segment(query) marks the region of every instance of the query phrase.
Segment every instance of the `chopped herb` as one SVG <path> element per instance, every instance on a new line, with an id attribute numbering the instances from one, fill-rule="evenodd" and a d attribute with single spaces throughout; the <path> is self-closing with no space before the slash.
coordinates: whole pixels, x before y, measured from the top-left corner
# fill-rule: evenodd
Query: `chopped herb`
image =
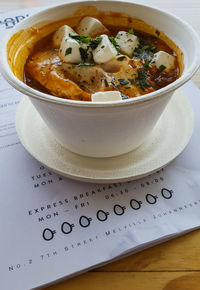
<path id="1" fill-rule="evenodd" d="M 129 29 L 128 33 L 130 34 L 134 34 L 134 30 L 132 29 L 133 28 Z"/>
<path id="2" fill-rule="evenodd" d="M 156 47 L 151 45 L 143 45 L 143 47 L 140 43 L 140 46 L 136 48 L 135 49 L 133 53 L 134 58 L 135 57 L 139 57 L 140 59 L 144 59 L 150 62 L 151 61 L 153 57 L 153 53 L 156 49 Z"/>
<path id="3" fill-rule="evenodd" d="M 148 49 L 149 45 L 146 45 L 141 48 L 144 50 Z"/>
<path id="4" fill-rule="evenodd" d="M 85 88 L 83 87 L 87 87 L 86 86 L 79 82 L 76 82 L 79 86 Z"/>
<path id="5" fill-rule="evenodd" d="M 122 100 L 129 99 L 129 97 L 128 96 L 121 93 Z"/>
<path id="6" fill-rule="evenodd" d="M 116 39 L 120 39 L 120 33 L 117 33 L 116 38 Z"/>
<path id="7" fill-rule="evenodd" d="M 108 87 L 109 85 L 107 79 L 104 79 L 105 86 Z"/>
<path id="8" fill-rule="evenodd" d="M 115 78 L 113 77 L 111 77 L 111 82 L 114 87 L 116 87 L 115 80 Z"/>
<path id="9" fill-rule="evenodd" d="M 150 50 L 152 51 L 156 50 L 157 47 L 153 46 L 151 46 Z"/>
<path id="10" fill-rule="evenodd" d="M 124 79 L 118 79 L 118 80 L 121 86 L 122 85 L 123 86 L 129 84 L 129 81 Z"/>
<path id="11" fill-rule="evenodd" d="M 85 62 L 85 60 L 86 60 L 88 56 L 88 52 L 86 51 L 89 49 L 85 49 L 81 47 L 79 49 L 82 61 Z"/>
<path id="12" fill-rule="evenodd" d="M 82 43 L 89 43 L 91 41 L 91 37 L 83 35 L 76 34 L 72 33 L 70 33 L 69 36 L 77 41 L 81 44 Z"/>
<path id="13" fill-rule="evenodd" d="M 102 41 L 102 37 L 98 37 L 96 38 L 91 40 L 90 42 L 90 46 L 93 51 L 101 42 Z"/>
<path id="14" fill-rule="evenodd" d="M 127 57 L 125 56 L 121 56 L 117 58 L 118 61 L 122 61 Z"/>
<path id="15" fill-rule="evenodd" d="M 72 47 L 68 47 L 70 48 L 67 48 L 65 52 L 65 56 L 71 54 L 72 52 Z"/>
<path id="16" fill-rule="evenodd" d="M 120 48 L 119 44 L 118 44 L 113 36 L 110 36 L 109 39 L 110 41 L 114 46 L 119 53 Z"/>
<path id="17" fill-rule="evenodd" d="M 160 35 L 160 31 L 158 30 L 156 30 L 155 33 L 159 36 Z"/>
<path id="18" fill-rule="evenodd" d="M 143 63 L 142 67 L 145 71 L 149 66 L 149 63 L 147 62 L 145 63 Z"/>
<path id="19" fill-rule="evenodd" d="M 94 63 L 90 63 L 82 62 L 83 63 L 79 63 L 78 66 L 78 67 L 83 66 L 94 66 L 95 64 Z"/>
<path id="20" fill-rule="evenodd" d="M 166 69 L 166 66 L 162 65 L 160 65 L 159 70 L 162 71 Z"/>
<path id="21" fill-rule="evenodd" d="M 148 82 L 147 83 L 147 79 L 148 75 L 142 70 L 138 70 L 137 73 L 138 71 L 138 78 L 140 86 L 144 92 L 145 88 L 145 87 L 149 87 L 150 86 Z"/>
<path id="22" fill-rule="evenodd" d="M 130 89 L 131 87 L 130 86 L 126 86 L 125 89 Z"/>
<path id="23" fill-rule="evenodd" d="M 155 46 L 147 45 L 146 45 L 141 48 L 144 50 L 154 51 L 156 48 Z"/>
<path id="24" fill-rule="evenodd" d="M 152 60 L 153 56 L 153 52 L 149 50 L 149 45 L 147 49 L 147 46 L 142 46 L 140 45 L 139 47 L 135 48 L 134 52 L 133 53 L 133 57 L 135 57 L 139 58 L 143 60 L 145 60 L 149 62 Z"/>

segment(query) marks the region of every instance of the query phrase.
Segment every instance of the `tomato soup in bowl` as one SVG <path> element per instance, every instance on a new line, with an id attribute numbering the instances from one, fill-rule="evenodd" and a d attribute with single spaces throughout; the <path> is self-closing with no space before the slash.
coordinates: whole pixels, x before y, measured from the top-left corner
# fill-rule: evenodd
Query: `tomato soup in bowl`
<path id="1" fill-rule="evenodd" d="M 138 147 L 150 134 L 176 89 L 192 77 L 199 65 L 200 58 L 198 37 L 190 26 L 178 18 L 166 12 L 150 7 L 129 2 L 111 1 L 83 2 L 69 3 L 44 10 L 24 20 L 10 32 L 2 47 L 3 58 L 1 59 L 3 75 L 16 89 L 27 95 L 57 140 L 66 148 L 81 155 L 96 157 L 110 157 L 126 153 Z"/>

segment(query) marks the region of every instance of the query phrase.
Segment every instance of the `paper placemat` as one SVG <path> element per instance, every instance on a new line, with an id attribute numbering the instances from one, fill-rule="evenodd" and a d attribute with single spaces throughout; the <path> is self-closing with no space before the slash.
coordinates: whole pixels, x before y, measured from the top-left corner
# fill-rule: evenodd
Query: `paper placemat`
<path id="1" fill-rule="evenodd" d="M 0 171 L 0 226 L 1 230 L 0 245 L 0 267 L 2 290 L 21 290 L 39 287 L 57 280 L 71 277 L 89 269 L 143 249 L 198 228 L 200 224 L 200 165 L 199 142 L 200 118 L 199 114 L 200 100 L 200 91 L 190 82 L 182 87 L 184 94 L 188 96 L 195 113 L 195 129 L 190 143 L 181 155 L 167 167 L 147 177 L 137 181 L 107 185 L 83 183 L 64 178 L 50 171 L 31 157 L 20 144 L 15 129 L 15 112 L 22 95 L 9 86 L 0 75 L 0 158 L 1 162 Z M 38 9 L 21 10 L 0 15 L 0 27 L 1 35 L 11 28 L 22 19 Z"/>

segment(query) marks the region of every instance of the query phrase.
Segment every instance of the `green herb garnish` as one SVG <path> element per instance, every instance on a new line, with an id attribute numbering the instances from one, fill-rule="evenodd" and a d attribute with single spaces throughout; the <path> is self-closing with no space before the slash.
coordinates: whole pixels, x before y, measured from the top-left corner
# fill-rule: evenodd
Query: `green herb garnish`
<path id="1" fill-rule="evenodd" d="M 114 88 L 115 86 L 116 88 L 115 79 L 114 77 L 111 77 L 111 82 Z"/>
<path id="2" fill-rule="evenodd" d="M 86 51 L 89 49 L 85 49 L 81 47 L 79 49 L 81 57 L 81 58 L 83 62 L 84 63 L 88 56 L 88 52 Z"/>
<path id="3" fill-rule="evenodd" d="M 121 93 L 122 100 L 129 99 L 129 97 L 128 96 Z"/>
<path id="4" fill-rule="evenodd" d="M 116 38 L 119 39 L 120 39 L 120 35 L 121 34 L 117 33 Z"/>
<path id="5" fill-rule="evenodd" d="M 132 29 L 133 28 L 129 29 L 128 33 L 130 34 L 134 34 L 134 30 Z"/>
<path id="6" fill-rule="evenodd" d="M 141 47 L 144 51 L 145 50 L 153 51 L 157 48 L 155 46 L 149 45 L 145 45 Z"/>
<path id="7" fill-rule="evenodd" d="M 123 86 L 129 84 L 129 81 L 124 79 L 118 79 L 118 80 L 121 86 L 122 85 Z"/>
<path id="8" fill-rule="evenodd" d="M 74 39 L 78 42 L 80 43 L 78 44 L 82 44 L 84 43 L 89 44 L 89 46 L 93 49 L 95 49 L 102 40 L 102 36 L 101 38 L 100 36 L 94 39 L 93 39 L 89 36 L 76 34 L 72 33 L 70 33 L 69 36 Z"/>
<path id="9" fill-rule="evenodd" d="M 141 42 L 139 46 L 140 47 L 135 48 L 134 52 L 133 53 L 133 57 L 137 57 L 143 60 L 145 60 L 149 62 L 152 60 L 153 56 L 153 52 L 155 52 L 156 48 L 155 46 L 149 45 L 141 45 Z"/>
<path id="10" fill-rule="evenodd" d="M 121 56 L 117 58 L 118 61 L 122 61 L 127 57 L 125 56 Z"/>
<path id="11" fill-rule="evenodd" d="M 65 56 L 71 54 L 72 50 L 72 47 L 68 47 L 70 48 L 67 48 L 65 52 Z"/>
<path id="12" fill-rule="evenodd" d="M 147 62 L 145 63 L 143 63 L 142 67 L 145 71 L 149 66 L 149 63 Z"/>
<path id="13" fill-rule="evenodd" d="M 155 46 L 151 46 L 150 49 L 152 51 L 156 50 L 158 48 Z"/>
<path id="14" fill-rule="evenodd" d="M 135 49 L 133 53 L 133 57 L 135 57 L 139 58 L 143 60 L 145 60 L 149 62 L 152 60 L 153 56 L 154 55 L 152 51 L 150 51 L 149 46 L 150 45 L 146 46 L 148 45 L 142 46 L 140 45 L 139 47 L 135 48 Z"/>
<path id="15" fill-rule="evenodd" d="M 166 66 L 162 65 L 160 65 L 159 70 L 162 71 L 166 69 Z"/>
<path id="16" fill-rule="evenodd" d="M 110 41 L 114 46 L 119 53 L 120 48 L 119 44 L 118 44 L 113 36 L 110 36 L 109 39 Z"/>
<path id="17" fill-rule="evenodd" d="M 80 87 L 84 87 L 85 89 L 86 86 L 79 82 L 76 82 L 78 86 L 79 84 Z"/>
<path id="18" fill-rule="evenodd" d="M 146 45 L 141 48 L 144 50 L 145 50 L 149 48 L 149 45 Z"/>
<path id="19" fill-rule="evenodd" d="M 72 33 L 69 33 L 69 36 L 73 39 L 74 39 L 80 43 L 80 44 L 85 43 L 89 43 L 91 41 L 91 37 L 83 35 L 76 34 Z"/>
<path id="20" fill-rule="evenodd" d="M 149 87 L 150 86 L 148 82 L 147 81 L 148 76 L 143 70 L 139 70 L 137 71 L 138 73 L 138 78 L 140 86 L 143 91 L 145 91 L 145 87 Z"/>
<path id="21" fill-rule="evenodd" d="M 159 36 L 160 35 L 160 31 L 158 30 L 156 30 L 155 33 Z"/>
<path id="22" fill-rule="evenodd" d="M 101 38 L 100 36 L 96 38 L 91 40 L 90 42 L 90 46 L 93 51 L 101 42 L 102 40 L 102 36 Z"/>
<path id="23" fill-rule="evenodd" d="M 104 79 L 105 86 L 108 87 L 109 85 L 107 79 Z"/>

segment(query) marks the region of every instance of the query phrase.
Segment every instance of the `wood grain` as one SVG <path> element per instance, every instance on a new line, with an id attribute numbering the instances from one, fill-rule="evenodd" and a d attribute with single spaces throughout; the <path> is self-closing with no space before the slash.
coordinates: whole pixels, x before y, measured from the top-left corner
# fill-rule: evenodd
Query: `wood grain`
<path id="1" fill-rule="evenodd" d="M 200 230 L 197 230 L 188 234 L 153 247 L 133 255 L 111 264 L 105 266 L 98 269 L 98 271 L 188 271 L 200 271 L 200 242 Z"/>
<path id="2" fill-rule="evenodd" d="M 91 272 L 47 288 L 47 290 L 62 290 L 66 289 L 75 290 L 81 289 L 94 290 L 122 290 L 126 289 L 143 290 L 200 290 L 200 230 L 199 230 L 148 249 L 139 253 L 130 256 L 126 258 L 97 269 Z"/>
<path id="3" fill-rule="evenodd" d="M 200 290 L 200 273 L 182 272 L 136 272 L 138 273 L 130 272 L 118 272 L 98 273 L 90 272 L 81 276 L 73 278 L 67 281 L 61 283 L 56 286 L 52 286 L 45 289 L 52 290 L 67 290 L 65 289 L 74 290 L 80 290 L 84 289 L 91 290 L 125 290 L 129 289 L 140 290 L 190 290 Z"/>
<path id="4" fill-rule="evenodd" d="M 118 261 L 92 271 L 64 282 L 59 283 L 45 289 L 49 290 L 62 290 L 66 289 L 73 290 L 124 290 L 128 289 L 141 290 L 200 290 L 200 230 L 197 230 L 181 237 L 174 239 Z M 143 3 L 172 12 L 186 21 L 191 24 L 200 36 L 200 0 L 169 0 L 165 1 L 155 0 L 144 0 Z M 50 5 L 65 2 L 57 0 L 53 1 L 47 0 L 20 0 L 4 1 L 0 0 L 0 12 L 21 8 L 25 8 L 42 5 Z M 196 85 L 200 88 L 200 69 L 192 79 Z M 137 2 L 142 2 L 138 0 Z"/>

